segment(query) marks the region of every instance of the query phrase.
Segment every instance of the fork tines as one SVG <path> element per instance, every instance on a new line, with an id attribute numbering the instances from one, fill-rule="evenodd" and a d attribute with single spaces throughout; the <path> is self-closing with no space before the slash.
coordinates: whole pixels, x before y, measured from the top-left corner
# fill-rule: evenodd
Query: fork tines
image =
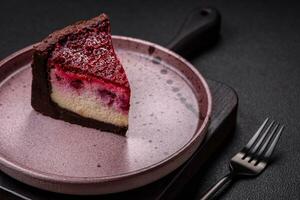
<path id="1" fill-rule="evenodd" d="M 255 134 L 250 140 L 247 145 L 243 148 L 242 152 L 244 153 L 243 159 L 247 158 L 245 157 L 250 157 L 249 163 L 253 160 L 257 160 L 255 161 L 257 162 L 261 160 L 266 161 L 269 159 L 273 152 L 281 134 L 284 128 L 284 126 L 278 123 L 273 120 L 269 120 L 269 118 L 266 118 Z"/>

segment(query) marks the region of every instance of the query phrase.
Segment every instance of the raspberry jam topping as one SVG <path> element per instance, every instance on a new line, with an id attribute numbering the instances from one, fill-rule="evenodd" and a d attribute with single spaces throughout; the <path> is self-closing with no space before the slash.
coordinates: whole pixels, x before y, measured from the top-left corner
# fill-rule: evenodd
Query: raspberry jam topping
<path id="1" fill-rule="evenodd" d="M 56 44 L 53 50 L 51 55 L 48 60 L 48 66 L 52 68 L 58 68 L 64 71 L 69 72 L 78 73 L 85 76 L 90 77 L 103 79 L 109 82 L 120 85 L 120 86 L 129 88 L 128 81 L 124 70 L 113 49 L 111 35 L 107 31 L 97 28 L 81 29 L 79 32 L 67 36 L 62 40 Z M 74 87 L 80 87 L 80 83 L 74 83 Z"/>

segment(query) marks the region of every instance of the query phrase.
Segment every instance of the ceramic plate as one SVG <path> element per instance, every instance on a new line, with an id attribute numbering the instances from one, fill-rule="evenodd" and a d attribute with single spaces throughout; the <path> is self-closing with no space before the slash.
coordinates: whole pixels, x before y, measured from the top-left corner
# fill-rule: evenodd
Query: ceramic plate
<path id="1" fill-rule="evenodd" d="M 162 47 L 152 43 L 127 37 L 113 36 L 113 43 L 118 55 L 127 73 L 132 90 L 131 105 L 129 116 L 129 128 L 126 137 L 79 126 L 47 117 L 40 114 L 33 110 L 30 104 L 31 96 L 31 66 L 32 46 L 26 48 L 19 51 L 0 62 L 0 128 L 0 169 L 5 173 L 22 182 L 41 189 L 62 193 L 73 194 L 103 194 L 123 191 L 139 187 L 154 181 L 166 175 L 184 163 L 200 145 L 204 137 L 209 120 L 211 109 L 211 97 L 209 89 L 204 79 L 191 64 L 176 54 Z"/>

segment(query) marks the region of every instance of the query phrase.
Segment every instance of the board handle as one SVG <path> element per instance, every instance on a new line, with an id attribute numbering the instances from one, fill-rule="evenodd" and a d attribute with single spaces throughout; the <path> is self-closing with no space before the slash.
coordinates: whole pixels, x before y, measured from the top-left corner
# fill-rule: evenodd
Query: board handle
<path id="1" fill-rule="evenodd" d="M 196 53 L 206 49 L 216 43 L 219 37 L 219 33 L 221 24 L 221 17 L 218 10 L 214 8 L 208 7 L 197 7 L 191 11 L 185 19 L 183 23 L 180 27 L 176 35 L 166 47 L 186 58 L 191 56 Z"/>

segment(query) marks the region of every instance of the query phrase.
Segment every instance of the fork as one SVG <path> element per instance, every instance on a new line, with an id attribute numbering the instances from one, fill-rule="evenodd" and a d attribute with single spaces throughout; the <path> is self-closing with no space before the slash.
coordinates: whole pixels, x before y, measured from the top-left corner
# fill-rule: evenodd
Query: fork
<path id="1" fill-rule="evenodd" d="M 222 178 L 201 197 L 201 200 L 205 200 L 212 199 L 215 195 L 225 184 L 230 182 L 239 178 L 248 177 L 253 177 L 259 175 L 266 167 L 278 141 L 282 132 L 283 132 L 284 126 L 277 123 L 273 120 L 271 121 L 267 117 L 254 135 L 243 149 L 231 158 L 229 165 L 230 167 L 230 173 Z"/>

